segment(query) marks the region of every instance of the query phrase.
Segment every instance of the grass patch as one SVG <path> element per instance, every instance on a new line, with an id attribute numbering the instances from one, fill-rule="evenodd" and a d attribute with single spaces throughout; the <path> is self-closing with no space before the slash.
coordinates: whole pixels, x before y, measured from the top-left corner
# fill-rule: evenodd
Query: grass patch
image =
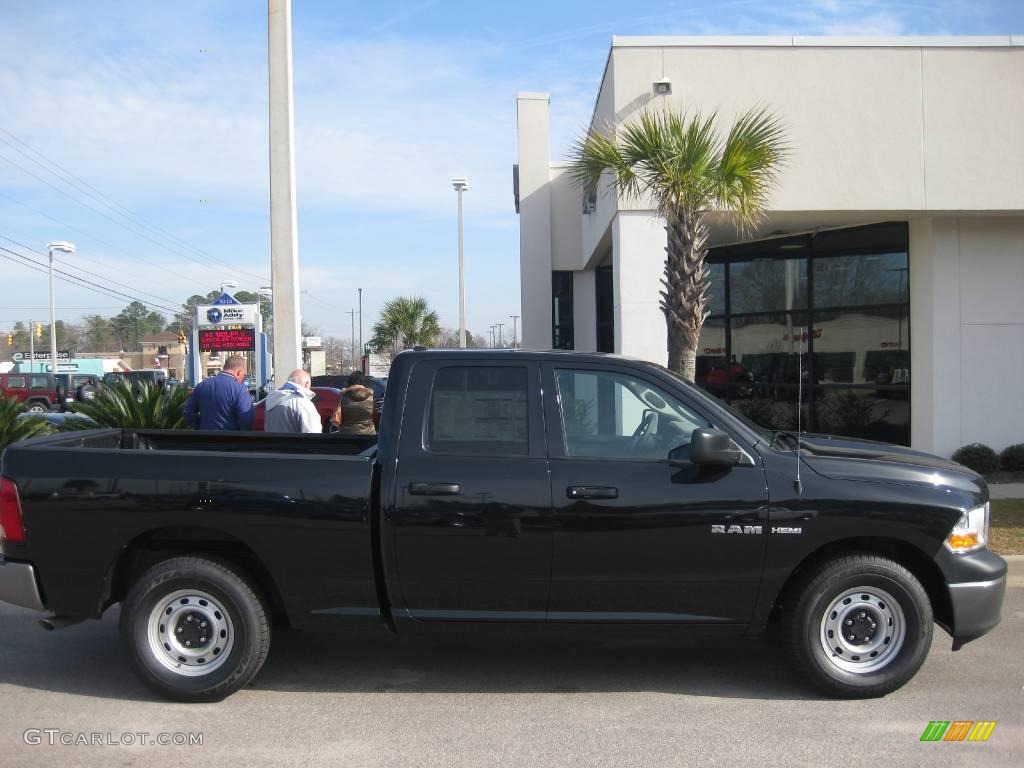
<path id="1" fill-rule="evenodd" d="M 992 550 L 1001 555 L 1015 555 L 1024 554 L 1024 499 L 999 499 L 991 501 L 990 540 L 989 546 Z"/>

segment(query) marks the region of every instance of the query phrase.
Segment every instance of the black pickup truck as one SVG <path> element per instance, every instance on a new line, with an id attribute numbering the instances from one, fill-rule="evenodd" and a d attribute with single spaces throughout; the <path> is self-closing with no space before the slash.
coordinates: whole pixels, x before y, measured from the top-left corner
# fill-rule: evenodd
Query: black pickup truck
<path id="1" fill-rule="evenodd" d="M 10 446 L 2 457 L 0 600 L 50 613 L 49 629 L 100 615 L 120 602 L 120 634 L 133 667 L 149 685 L 168 697 L 189 701 L 222 699 L 254 678 L 268 654 L 272 629 L 372 620 L 393 631 L 439 622 L 521 622 L 567 625 L 617 624 L 630 633 L 665 626 L 710 637 L 760 634 L 775 622 L 797 668 L 823 691 L 843 697 L 880 696 L 907 683 L 924 661 L 936 622 L 951 635 L 954 651 L 999 623 L 1007 564 L 987 549 L 989 498 L 984 480 L 962 466 L 908 448 L 837 438 L 764 431 L 699 389 L 654 364 L 603 355 L 512 351 L 410 351 L 392 364 L 379 438 L 103 429 L 40 438 Z"/>

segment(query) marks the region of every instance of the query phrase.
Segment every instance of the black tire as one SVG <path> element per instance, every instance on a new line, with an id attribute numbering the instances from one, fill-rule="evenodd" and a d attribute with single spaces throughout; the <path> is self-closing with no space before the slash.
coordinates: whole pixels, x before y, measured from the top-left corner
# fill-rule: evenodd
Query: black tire
<path id="1" fill-rule="evenodd" d="M 90 402 L 96 398 L 97 390 L 95 386 L 88 384 L 83 384 L 78 389 L 76 395 L 76 400 L 80 402 Z"/>
<path id="2" fill-rule="evenodd" d="M 26 412 L 33 413 L 46 413 L 50 411 L 49 403 L 45 401 L 35 400 L 30 400 L 26 406 Z"/>
<path id="3" fill-rule="evenodd" d="M 265 662 L 271 642 L 271 630 L 265 606 L 246 578 L 228 566 L 204 558 L 187 556 L 166 560 L 148 569 L 132 587 L 122 605 L 120 624 L 121 640 L 134 670 L 148 686 L 169 699 L 187 702 L 219 701 L 243 687 L 253 679 Z M 179 672 L 172 668 L 176 664 L 171 644 L 159 641 L 181 636 L 157 636 L 157 643 L 151 642 L 151 623 L 160 627 L 153 632 L 175 633 L 178 624 L 191 631 L 197 629 L 199 618 L 206 617 L 224 622 L 220 640 L 203 638 L 205 653 L 199 648 L 181 652 L 199 654 L 210 665 L 178 664 Z M 164 625 L 156 619 L 163 616 L 168 599 L 176 612 Z M 196 619 L 196 624 L 184 625 L 189 615 Z M 222 659 L 218 654 L 218 647 L 225 652 Z M 180 600 L 171 596 L 184 595 Z"/>
<path id="4" fill-rule="evenodd" d="M 835 558 L 810 568 L 793 587 L 783 608 L 783 641 L 794 664 L 809 682 L 824 693 L 840 698 L 868 698 L 882 696 L 901 687 L 913 677 L 924 662 L 930 647 L 933 631 L 933 612 L 927 593 L 911 572 L 897 562 L 875 554 L 855 553 Z M 836 639 L 835 632 L 852 634 Z"/>

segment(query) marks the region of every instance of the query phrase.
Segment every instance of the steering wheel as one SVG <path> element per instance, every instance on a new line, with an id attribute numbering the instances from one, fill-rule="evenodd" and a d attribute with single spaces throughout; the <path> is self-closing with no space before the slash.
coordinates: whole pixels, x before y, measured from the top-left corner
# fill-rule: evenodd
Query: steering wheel
<path id="1" fill-rule="evenodd" d="M 629 453 L 635 453 L 639 447 L 646 435 L 650 433 L 652 426 L 656 426 L 658 418 L 658 412 L 651 409 L 645 411 L 643 417 L 632 435 L 632 439 L 629 445 Z"/>

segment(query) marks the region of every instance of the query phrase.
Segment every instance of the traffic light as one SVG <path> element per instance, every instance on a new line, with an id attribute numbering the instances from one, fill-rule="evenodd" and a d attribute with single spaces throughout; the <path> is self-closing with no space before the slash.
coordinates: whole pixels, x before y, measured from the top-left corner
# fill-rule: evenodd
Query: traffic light
<path id="1" fill-rule="evenodd" d="M 9 332 L 7 338 L 7 342 L 8 346 L 13 346 L 14 342 L 14 336 L 13 332 Z"/>
<path id="2" fill-rule="evenodd" d="M 36 338 L 41 338 L 43 334 L 43 323 L 37 323 L 36 325 L 35 332 Z"/>
<path id="3" fill-rule="evenodd" d="M 177 339 L 179 345 L 184 345 L 187 343 L 187 338 L 184 332 L 179 332 Z"/>

